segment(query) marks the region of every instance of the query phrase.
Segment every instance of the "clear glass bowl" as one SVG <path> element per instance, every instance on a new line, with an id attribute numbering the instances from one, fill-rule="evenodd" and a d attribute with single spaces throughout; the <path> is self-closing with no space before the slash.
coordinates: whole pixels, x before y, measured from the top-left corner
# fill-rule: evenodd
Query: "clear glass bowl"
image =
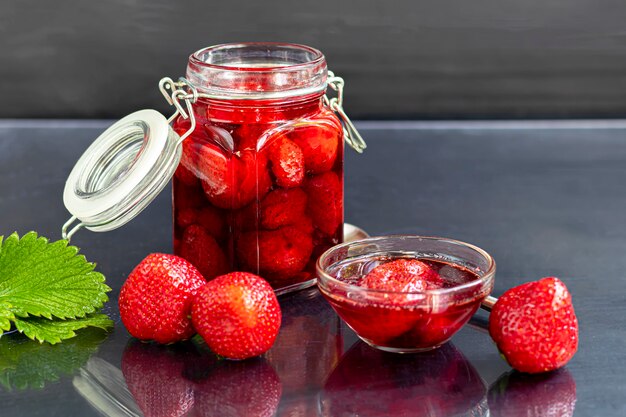
<path id="1" fill-rule="evenodd" d="M 405 353 L 431 350 L 447 342 L 474 314 L 485 297 L 489 295 L 493 288 L 496 268 L 495 261 L 487 252 L 473 245 L 447 238 L 414 236 L 387 236 L 370 238 L 338 245 L 325 252 L 317 261 L 318 286 L 321 292 L 337 313 L 363 341 L 376 348 L 390 352 Z M 438 289 L 431 289 L 420 292 L 396 292 L 357 287 L 356 282 L 380 264 L 394 258 L 418 258 L 457 266 L 476 275 L 475 279 Z"/>

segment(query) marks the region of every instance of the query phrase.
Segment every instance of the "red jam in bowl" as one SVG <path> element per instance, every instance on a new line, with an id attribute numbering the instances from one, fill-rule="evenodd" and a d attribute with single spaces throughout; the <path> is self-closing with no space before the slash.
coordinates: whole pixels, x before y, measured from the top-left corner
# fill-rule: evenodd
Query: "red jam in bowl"
<path id="1" fill-rule="evenodd" d="M 490 289 L 485 287 L 478 272 L 457 263 L 447 260 L 414 257 L 401 259 L 417 259 L 428 267 L 433 284 L 419 290 L 399 291 L 395 288 L 377 289 L 363 286 L 366 277 L 379 266 L 398 260 L 398 257 L 367 257 L 335 264 L 327 268 L 326 272 L 332 279 L 322 277 L 318 282 L 321 292 L 337 313 L 360 338 L 369 344 L 383 350 L 402 353 L 428 350 L 438 347 L 447 341 L 471 318 Z M 396 279 L 391 275 L 390 280 Z"/>

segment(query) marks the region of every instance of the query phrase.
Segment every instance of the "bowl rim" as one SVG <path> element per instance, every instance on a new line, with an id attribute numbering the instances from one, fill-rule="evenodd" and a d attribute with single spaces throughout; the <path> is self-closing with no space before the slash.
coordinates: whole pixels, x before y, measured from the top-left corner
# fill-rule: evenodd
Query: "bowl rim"
<path id="1" fill-rule="evenodd" d="M 435 236 L 429 236 L 396 234 L 394 235 L 375 236 L 336 245 L 326 250 L 323 254 L 319 256 L 316 262 L 317 282 L 318 286 L 325 291 L 322 281 L 327 281 L 334 284 L 349 290 L 381 295 L 431 295 L 442 296 L 455 294 L 464 290 L 471 289 L 475 287 L 483 288 L 488 285 L 493 283 L 495 279 L 496 265 L 495 259 L 487 252 L 478 246 L 469 243 L 454 239 Z M 489 265 L 483 276 L 478 279 L 470 281 L 464 284 L 448 288 L 432 289 L 427 289 L 423 291 L 392 291 L 368 288 L 348 283 L 330 276 L 322 267 L 322 260 L 326 258 L 333 252 L 359 244 L 368 243 L 373 243 L 390 239 L 407 240 L 424 240 L 446 242 L 472 249 L 477 252 L 487 260 Z"/>

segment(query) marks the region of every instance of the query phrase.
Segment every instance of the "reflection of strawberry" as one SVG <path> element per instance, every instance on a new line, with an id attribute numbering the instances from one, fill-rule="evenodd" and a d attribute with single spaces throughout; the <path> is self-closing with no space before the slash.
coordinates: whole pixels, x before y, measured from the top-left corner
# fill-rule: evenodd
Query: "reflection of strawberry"
<path id="1" fill-rule="evenodd" d="M 341 130 L 334 124 L 314 123 L 303 127 L 299 127 L 289 134 L 290 139 L 301 148 L 304 158 L 304 162 L 307 173 L 318 174 L 328 171 L 332 168 L 337 158 L 340 143 L 339 137 Z"/>
<path id="2" fill-rule="evenodd" d="M 183 359 L 184 353 L 178 352 L 173 348 L 150 344 L 144 344 L 132 340 L 125 349 L 122 358 L 122 370 L 126 383 L 138 406 L 146 417 L 172 417 L 184 415 L 190 411 L 194 404 L 193 384 L 182 377 L 184 365 Z"/>
<path id="3" fill-rule="evenodd" d="M 271 279 L 286 279 L 301 271 L 305 268 L 313 249 L 311 235 L 294 226 L 287 226 L 279 229 L 270 231 L 248 232 L 241 235 L 236 244 L 237 255 L 243 267 L 247 270 L 259 273 Z"/>
<path id="4" fill-rule="evenodd" d="M 200 272 L 207 281 L 217 276 L 227 272 L 229 268 L 225 254 L 216 241 L 204 228 L 196 224 L 193 224 L 185 229 L 182 239 L 179 245 L 180 249 L 180 256 L 186 259 L 194 265 Z"/>
<path id="5" fill-rule="evenodd" d="M 486 393 L 486 389 L 480 377 L 473 367 L 453 345 L 447 344 L 436 350 L 415 355 L 405 356 L 386 353 L 372 348 L 359 341 L 341 359 L 339 364 L 328 378 L 320 397 L 321 416 L 351 416 L 355 415 L 378 416 L 437 416 L 468 415 L 474 411 L 480 411 Z"/>
<path id="6" fill-rule="evenodd" d="M 264 198 L 260 205 L 261 211 L 260 216 L 261 222 L 261 226 L 266 229 L 276 229 L 283 226 L 295 224 L 302 220 L 305 216 L 305 212 L 307 203 L 307 195 L 299 188 L 285 190 L 278 189 L 271 192 Z"/>
<path id="7" fill-rule="evenodd" d="M 316 397 L 309 394 L 319 392 L 329 374 L 336 365 L 343 350 L 342 335 L 338 328 L 339 319 L 322 299 L 318 291 L 314 289 L 306 292 L 300 292 L 298 296 L 281 299 L 281 308 L 285 318 L 275 344 L 264 356 L 277 372 L 283 385 L 284 400 L 281 401 L 279 415 L 290 416 L 318 416 L 315 412 L 317 405 Z"/>
<path id="8" fill-rule="evenodd" d="M 490 412 L 493 417 L 550 417 L 554 416 L 563 417 L 571 417 L 574 413 L 576 398 L 576 382 L 566 368 L 550 373 L 534 375 L 525 374 L 514 371 L 505 374 L 498 379 L 490 389 L 488 399 Z"/>
<path id="9" fill-rule="evenodd" d="M 186 260 L 177 256 L 157 253 L 149 255 L 137 265 L 121 288 L 119 299 L 120 316 L 126 328 L 132 336 L 142 340 L 154 340 L 160 343 L 171 343 L 189 338 L 195 333 L 189 318 L 193 295 L 206 283 L 196 268 Z"/>
<path id="10" fill-rule="evenodd" d="M 380 264 L 360 280 L 358 285 L 371 289 L 398 292 L 418 292 L 433 289 L 441 288 L 443 283 L 442 278 L 426 264 L 416 259 L 399 259 L 381 264 Z"/>
<path id="11" fill-rule="evenodd" d="M 531 373 L 547 372 L 564 366 L 576 353 L 578 342 L 578 323 L 572 304 L 571 296 L 566 287 L 558 278 L 551 277 L 524 284 L 508 290 L 499 298 L 490 315 L 489 326 L 490 334 L 509 364 L 514 368 L 522 372 Z"/>
<path id="12" fill-rule="evenodd" d="M 194 327 L 207 344 L 211 350 L 219 355 L 232 359 L 244 359 L 265 353 L 272 346 L 280 328 L 281 320 L 281 311 L 276 297 L 270 285 L 260 277 L 253 274 L 242 272 L 234 272 L 215 278 L 200 289 L 194 299 L 192 309 L 192 319 Z"/>
<path id="13" fill-rule="evenodd" d="M 222 362 L 209 372 L 206 378 L 196 383 L 195 388 L 195 406 L 191 415 L 195 417 L 213 416 L 236 417 L 270 417 L 276 414 L 282 391 L 281 381 L 271 365 L 261 358 L 256 358 L 251 360 L 239 362 Z"/>
<path id="14" fill-rule="evenodd" d="M 280 136 L 271 143 L 269 149 L 269 159 L 271 163 L 273 173 L 276 179 L 276 183 L 281 187 L 288 188 L 300 186 L 304 178 L 304 157 L 301 148 L 290 140 L 283 136 Z"/>
<path id="15" fill-rule="evenodd" d="M 306 181 L 304 189 L 308 195 L 308 211 L 314 221 L 314 226 L 326 235 L 332 235 L 337 232 L 338 227 L 343 223 L 343 201 L 342 197 L 343 191 L 343 187 L 341 181 L 335 172 L 330 171 L 323 174 L 315 176 Z"/>

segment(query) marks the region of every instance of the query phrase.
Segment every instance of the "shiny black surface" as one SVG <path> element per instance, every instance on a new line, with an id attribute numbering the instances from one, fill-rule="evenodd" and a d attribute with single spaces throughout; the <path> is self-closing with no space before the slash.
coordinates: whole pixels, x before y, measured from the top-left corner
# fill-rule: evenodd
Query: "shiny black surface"
<path id="1" fill-rule="evenodd" d="M 131 340 L 120 322 L 115 301 L 124 277 L 148 252 L 169 251 L 171 243 L 170 196 L 165 192 L 139 217 L 120 230 L 102 234 L 80 231 L 73 240 L 107 277 L 114 290 L 106 310 L 117 323 L 110 335 L 90 331 L 58 346 L 39 345 L 13 336 L 0 338 L 0 404 L 3 416 L 230 415 L 332 416 L 365 415 L 487 415 L 545 415 L 550 409 L 563 416 L 624 416 L 626 404 L 622 362 L 626 352 L 626 221 L 626 123 L 461 124 L 361 123 L 362 132 L 370 147 L 362 157 L 347 151 L 346 178 L 346 219 L 374 234 L 409 233 L 446 236 L 473 243 L 493 254 L 498 265 L 495 296 L 512 286 L 548 275 L 557 275 L 569 286 L 580 323 L 580 349 L 566 369 L 546 376 L 530 377 L 511 372 L 483 329 L 486 313 L 481 313 L 443 348 L 429 354 L 400 356 L 378 352 L 358 341 L 314 290 L 281 297 L 285 323 L 275 346 L 261 359 L 237 363 L 220 362 L 200 344 L 189 343 L 166 347 L 139 344 Z M 35 230 L 56 240 L 67 217 L 61 198 L 64 181 L 74 162 L 107 122 L 0 122 L 0 234 Z"/>

